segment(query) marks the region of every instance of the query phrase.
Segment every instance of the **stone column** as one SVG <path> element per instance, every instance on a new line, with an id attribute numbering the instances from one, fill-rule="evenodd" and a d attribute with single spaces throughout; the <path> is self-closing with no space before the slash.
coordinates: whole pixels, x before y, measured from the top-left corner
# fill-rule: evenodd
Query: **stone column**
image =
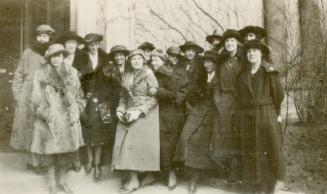
<path id="1" fill-rule="evenodd" d="M 129 48 L 133 49 L 135 47 L 134 42 L 133 33 L 134 35 L 134 22 L 135 18 L 133 10 L 134 10 L 133 1 L 109 0 L 106 6 L 105 30 L 106 46 L 107 50 L 110 50 L 111 47 L 117 44 L 121 44 L 125 45 Z"/>
<path id="2" fill-rule="evenodd" d="M 71 30 L 72 30 L 76 31 L 79 35 L 84 36 L 88 33 L 95 32 L 96 32 L 96 25 L 97 19 L 96 21 L 97 15 L 97 1 L 95 0 L 71 0 Z"/>

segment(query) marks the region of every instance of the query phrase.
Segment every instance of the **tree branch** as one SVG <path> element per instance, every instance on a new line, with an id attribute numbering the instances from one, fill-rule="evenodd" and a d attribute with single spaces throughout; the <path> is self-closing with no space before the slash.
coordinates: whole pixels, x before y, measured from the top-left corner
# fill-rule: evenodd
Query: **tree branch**
<path id="1" fill-rule="evenodd" d="M 150 8 L 150 13 L 155 16 L 161 21 L 166 24 L 169 28 L 175 31 L 186 41 L 187 39 L 184 35 L 180 30 L 173 26 L 163 18 L 157 13 L 151 9 Z"/>
<path id="2" fill-rule="evenodd" d="M 206 30 L 198 23 L 194 21 L 190 13 L 188 13 L 186 9 L 180 6 L 181 7 L 179 7 L 186 17 L 188 17 L 192 23 L 196 26 L 205 34 L 207 34 Z"/>
<path id="3" fill-rule="evenodd" d="M 213 21 L 217 24 L 222 31 L 224 31 L 224 27 L 220 24 L 218 20 L 217 20 L 213 17 L 199 5 L 196 1 L 197 0 L 192 0 L 192 1 L 199 10 Z"/>

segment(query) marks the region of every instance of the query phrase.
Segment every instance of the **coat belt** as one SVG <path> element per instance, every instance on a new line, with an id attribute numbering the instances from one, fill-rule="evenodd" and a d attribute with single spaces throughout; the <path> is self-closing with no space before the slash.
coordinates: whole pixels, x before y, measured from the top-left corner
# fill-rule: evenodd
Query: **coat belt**
<path id="1" fill-rule="evenodd" d="M 263 98 L 259 99 L 251 99 L 241 100 L 241 106 L 248 107 L 256 106 L 265 105 L 273 104 L 273 102 L 272 98 Z"/>
<path id="2" fill-rule="evenodd" d="M 223 93 L 234 93 L 234 89 L 221 89 L 220 91 Z"/>

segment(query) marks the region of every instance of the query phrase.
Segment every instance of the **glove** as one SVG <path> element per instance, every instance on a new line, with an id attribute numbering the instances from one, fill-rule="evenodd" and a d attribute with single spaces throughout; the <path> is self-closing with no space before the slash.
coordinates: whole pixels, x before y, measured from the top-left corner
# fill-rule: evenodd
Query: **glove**
<path id="1" fill-rule="evenodd" d="M 282 121 L 282 117 L 280 115 L 277 117 L 277 120 L 280 124 Z"/>
<path id="2" fill-rule="evenodd" d="M 126 114 L 130 113 L 128 114 L 130 115 L 127 121 L 129 123 L 134 121 L 138 119 L 142 112 L 139 110 L 133 110 L 135 111 L 131 111 Z"/>
<path id="3" fill-rule="evenodd" d="M 124 116 L 124 114 L 122 112 L 118 111 L 117 110 L 116 115 L 120 121 L 124 123 L 125 122 L 123 118 Z"/>

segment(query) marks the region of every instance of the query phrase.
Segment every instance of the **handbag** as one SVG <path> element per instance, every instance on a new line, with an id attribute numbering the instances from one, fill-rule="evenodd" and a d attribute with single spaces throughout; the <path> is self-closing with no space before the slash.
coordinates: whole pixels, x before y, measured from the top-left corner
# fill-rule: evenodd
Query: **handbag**
<path id="1" fill-rule="evenodd" d="M 98 110 L 100 114 L 102 122 L 106 124 L 114 122 L 113 121 L 113 120 L 111 112 L 109 107 L 108 107 L 106 103 L 101 103 L 99 104 L 98 105 Z"/>

